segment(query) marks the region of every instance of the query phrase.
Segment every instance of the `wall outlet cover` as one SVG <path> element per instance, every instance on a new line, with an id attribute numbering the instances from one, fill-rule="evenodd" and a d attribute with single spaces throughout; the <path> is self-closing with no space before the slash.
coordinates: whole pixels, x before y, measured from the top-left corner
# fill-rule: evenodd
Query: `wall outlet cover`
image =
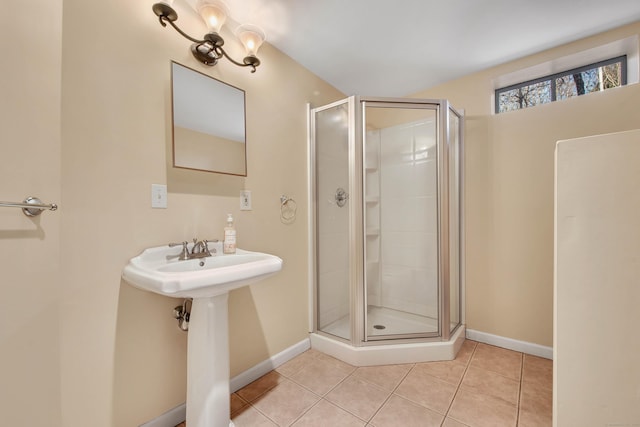
<path id="1" fill-rule="evenodd" d="M 242 190 L 240 193 L 240 210 L 252 210 L 251 193 L 251 191 L 247 190 Z"/>

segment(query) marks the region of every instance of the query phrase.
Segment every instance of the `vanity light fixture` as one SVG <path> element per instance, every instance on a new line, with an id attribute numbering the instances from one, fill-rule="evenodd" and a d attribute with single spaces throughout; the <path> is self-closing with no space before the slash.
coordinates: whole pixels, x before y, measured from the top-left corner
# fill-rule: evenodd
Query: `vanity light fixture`
<path id="1" fill-rule="evenodd" d="M 247 54 L 242 63 L 231 58 L 223 48 L 224 40 L 219 33 L 229 15 L 227 6 L 222 1 L 216 0 L 197 0 L 196 9 L 207 25 L 209 31 L 201 40 L 191 37 L 179 28 L 175 23 L 178 18 L 177 12 L 171 7 L 172 0 L 156 2 L 151 9 L 158 16 L 160 24 L 165 28 L 167 23 L 184 37 L 193 42 L 191 49 L 192 53 L 197 60 L 206 65 L 213 66 L 224 56 L 235 65 L 243 67 L 252 67 L 251 73 L 256 72 L 256 67 L 260 65 L 260 61 L 256 55 L 259 48 L 265 39 L 265 34 L 258 26 L 248 24 L 240 25 L 236 31 L 236 35 L 244 46 Z"/>

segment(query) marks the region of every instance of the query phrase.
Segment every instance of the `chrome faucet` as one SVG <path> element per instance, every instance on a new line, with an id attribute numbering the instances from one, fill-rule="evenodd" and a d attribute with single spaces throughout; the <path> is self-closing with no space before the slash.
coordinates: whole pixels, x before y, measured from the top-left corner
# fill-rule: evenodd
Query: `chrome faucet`
<path id="1" fill-rule="evenodd" d="M 168 247 L 172 247 L 181 245 L 182 249 L 178 259 L 183 260 L 202 258 L 211 256 L 216 253 L 216 249 L 214 247 L 211 251 L 208 246 L 209 240 L 204 240 L 198 241 L 198 239 L 194 237 L 193 242 L 193 246 L 190 252 L 188 246 L 188 242 L 184 241 L 180 243 L 170 243 Z M 213 242 L 217 242 L 218 240 L 214 238 Z"/>
<path id="2" fill-rule="evenodd" d="M 208 248 L 208 241 L 206 240 L 198 241 L 196 237 L 192 240 L 194 244 L 190 254 L 189 258 L 201 258 L 211 256 L 211 254 Z"/>

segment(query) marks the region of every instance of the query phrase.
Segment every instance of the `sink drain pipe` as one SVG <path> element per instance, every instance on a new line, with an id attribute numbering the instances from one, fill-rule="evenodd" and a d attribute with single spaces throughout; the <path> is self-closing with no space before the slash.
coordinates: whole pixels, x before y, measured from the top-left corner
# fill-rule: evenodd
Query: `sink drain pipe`
<path id="1" fill-rule="evenodd" d="M 188 298 L 189 299 L 184 299 L 183 304 L 176 306 L 173 310 L 173 317 L 178 320 L 178 327 L 183 331 L 188 331 L 189 327 L 189 322 L 192 304 L 192 299 Z"/>

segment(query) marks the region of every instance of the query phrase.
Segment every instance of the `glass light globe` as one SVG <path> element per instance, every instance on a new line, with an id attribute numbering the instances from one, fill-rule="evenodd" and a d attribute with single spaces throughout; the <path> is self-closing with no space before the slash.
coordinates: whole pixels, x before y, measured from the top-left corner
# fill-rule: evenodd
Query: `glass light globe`
<path id="1" fill-rule="evenodd" d="M 256 56 L 258 50 L 266 38 L 264 32 L 258 27 L 254 25 L 250 24 L 243 24 L 236 29 L 236 34 L 239 39 L 244 46 L 248 56 Z"/>
<path id="2" fill-rule="evenodd" d="M 216 0 L 198 0 L 196 7 L 198 12 L 205 22 L 210 32 L 219 33 L 225 22 L 229 13 L 226 5 L 222 1 Z"/>

